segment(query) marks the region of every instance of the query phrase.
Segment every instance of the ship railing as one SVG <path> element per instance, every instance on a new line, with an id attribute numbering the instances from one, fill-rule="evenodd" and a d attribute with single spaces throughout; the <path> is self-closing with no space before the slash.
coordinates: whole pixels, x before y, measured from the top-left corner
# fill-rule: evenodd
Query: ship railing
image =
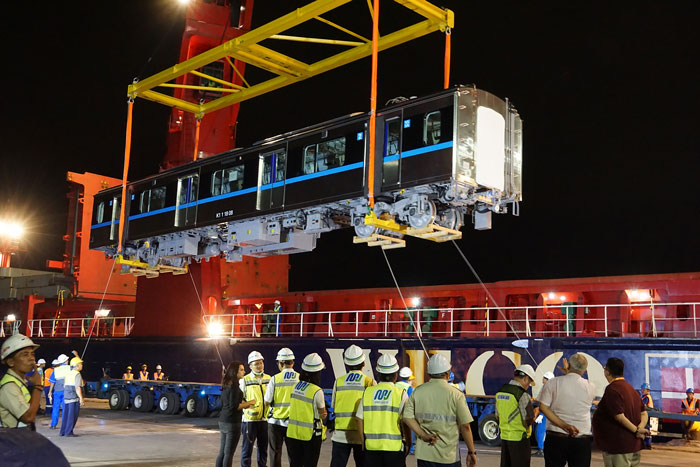
<path id="1" fill-rule="evenodd" d="M 342 310 L 275 313 L 271 311 L 256 310 L 248 313 L 208 314 L 203 317 L 210 335 L 245 338 L 252 337 L 413 337 L 417 334 L 423 337 L 646 337 L 698 338 L 700 302 L 647 303 L 528 306 L 448 308 L 433 307 L 385 310 Z"/>
<path id="2" fill-rule="evenodd" d="M 130 335 L 134 325 L 134 316 L 129 317 L 67 318 L 27 320 L 27 332 L 30 337 L 42 338 L 63 337 L 125 337 Z"/>

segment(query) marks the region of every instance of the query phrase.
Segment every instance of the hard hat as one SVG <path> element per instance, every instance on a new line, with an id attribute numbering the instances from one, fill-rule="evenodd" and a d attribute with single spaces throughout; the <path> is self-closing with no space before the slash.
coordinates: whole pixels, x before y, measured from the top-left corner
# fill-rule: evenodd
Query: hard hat
<path id="1" fill-rule="evenodd" d="M 326 367 L 319 354 L 315 353 L 311 353 L 305 357 L 302 363 L 302 369 L 307 372 L 317 372 L 322 370 Z"/>
<path id="2" fill-rule="evenodd" d="M 427 369 L 429 374 L 434 375 L 441 374 L 447 372 L 451 369 L 451 364 L 444 355 L 440 354 L 435 354 L 429 359 Z"/>
<path id="3" fill-rule="evenodd" d="M 128 370 L 132 370 L 132 367 L 131 366 L 127 366 L 126 369 Z"/>
<path id="4" fill-rule="evenodd" d="M 352 366 L 357 365 L 365 361 L 365 357 L 364 353 L 361 348 L 353 344 L 345 350 L 344 355 L 344 363 Z"/>
<path id="5" fill-rule="evenodd" d="M 160 364 L 159 363 L 156 367 L 157 370 L 161 370 L 162 368 Z"/>
<path id="6" fill-rule="evenodd" d="M 400 369 L 399 375 L 401 378 L 408 379 L 413 379 L 414 377 L 412 371 L 409 367 L 404 367 Z"/>
<path id="7" fill-rule="evenodd" d="M 38 364 L 46 364 L 46 363 L 45 359 L 42 358 L 38 360 L 37 363 Z"/>
<path id="8" fill-rule="evenodd" d="M 248 362 L 249 364 L 255 361 L 261 360 L 265 360 L 261 353 L 257 351 L 252 351 L 248 356 Z"/>
<path id="9" fill-rule="evenodd" d="M 83 363 L 83 360 L 79 357 L 75 357 L 70 360 L 70 366 L 72 367 L 76 366 L 81 363 Z"/>
<path id="10" fill-rule="evenodd" d="M 392 374 L 398 372 L 399 368 L 396 358 L 393 356 L 388 354 L 384 354 L 378 359 L 376 369 L 378 373 L 385 374 Z"/>
<path id="11" fill-rule="evenodd" d="M 694 389 L 693 388 L 689 388 L 686 390 L 686 394 L 691 393 L 695 394 L 694 393 Z"/>
<path id="12" fill-rule="evenodd" d="M 142 364 L 141 366 L 142 370 L 143 368 L 147 368 L 147 365 L 146 364 Z"/>
<path id="13" fill-rule="evenodd" d="M 278 361 L 286 361 L 293 360 L 296 358 L 295 357 L 291 349 L 287 348 L 283 348 L 278 351 L 278 353 L 276 359 Z"/>
<path id="14" fill-rule="evenodd" d="M 516 373 L 518 372 L 523 373 L 529 377 L 530 377 L 531 381 L 531 385 L 533 386 L 536 384 L 534 380 L 535 378 L 535 372 L 531 365 L 525 364 L 517 367 L 515 371 Z"/>
<path id="15" fill-rule="evenodd" d="M 275 300 L 274 303 L 276 305 L 280 305 L 281 302 L 279 300 Z"/>
<path id="16" fill-rule="evenodd" d="M 69 358 L 68 356 L 64 354 L 60 354 L 57 358 L 57 360 L 59 364 L 63 364 L 68 362 Z"/>
<path id="17" fill-rule="evenodd" d="M 15 334 L 8 338 L 3 342 L 2 347 L 0 359 L 4 361 L 7 357 L 15 352 L 24 348 L 31 347 L 35 349 L 39 347 L 39 345 L 34 344 L 33 341 L 26 336 L 21 334 Z"/>
<path id="18" fill-rule="evenodd" d="M 52 362 L 52 366 L 56 366 L 60 364 L 59 363 L 58 359 L 54 359 Z"/>
<path id="19" fill-rule="evenodd" d="M 642 382 L 641 389 L 650 389 L 650 384 L 646 382 L 644 382 L 643 384 Z"/>
<path id="20" fill-rule="evenodd" d="M 549 371 L 544 373 L 543 377 L 549 380 L 549 379 L 553 379 L 555 376 L 553 372 Z"/>
<path id="21" fill-rule="evenodd" d="M 451 370 L 449 374 L 448 382 L 453 382 L 455 377 L 454 373 Z"/>

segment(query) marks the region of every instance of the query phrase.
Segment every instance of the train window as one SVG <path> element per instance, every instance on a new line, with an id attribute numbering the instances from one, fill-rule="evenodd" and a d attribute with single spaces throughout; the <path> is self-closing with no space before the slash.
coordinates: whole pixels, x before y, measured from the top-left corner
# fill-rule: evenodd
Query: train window
<path id="1" fill-rule="evenodd" d="M 96 211 L 96 219 L 95 219 L 97 224 L 102 223 L 104 218 L 104 214 L 105 202 L 103 201 L 98 204 Z"/>
<path id="2" fill-rule="evenodd" d="M 243 189 L 244 177 L 244 165 L 242 164 L 233 167 L 217 171 L 212 174 L 211 193 L 214 196 L 237 191 Z"/>
<path id="3" fill-rule="evenodd" d="M 304 173 L 307 174 L 323 171 L 345 165 L 346 147 L 346 137 L 341 137 L 335 139 L 304 147 Z"/>
<path id="4" fill-rule="evenodd" d="M 144 213 L 161 209 L 165 206 L 166 187 L 157 187 L 143 192 L 140 194 L 139 209 L 140 213 Z"/>
<path id="5" fill-rule="evenodd" d="M 398 154 L 400 151 L 400 140 L 401 130 L 399 117 L 385 122 L 385 136 L 384 157 Z"/>
<path id="6" fill-rule="evenodd" d="M 175 217 L 175 226 L 185 226 L 193 224 L 196 213 L 196 205 L 198 189 L 198 180 L 199 176 L 195 174 L 178 178 L 177 193 L 177 201 Z"/>
<path id="7" fill-rule="evenodd" d="M 440 143 L 441 137 L 441 111 L 429 112 L 424 118 L 423 135 L 423 141 L 425 145 L 431 145 Z"/>
<path id="8" fill-rule="evenodd" d="M 263 163 L 262 182 L 263 185 L 276 182 L 282 181 L 285 179 L 286 159 L 286 153 L 283 151 L 275 153 L 268 153 L 261 157 L 265 159 Z"/>

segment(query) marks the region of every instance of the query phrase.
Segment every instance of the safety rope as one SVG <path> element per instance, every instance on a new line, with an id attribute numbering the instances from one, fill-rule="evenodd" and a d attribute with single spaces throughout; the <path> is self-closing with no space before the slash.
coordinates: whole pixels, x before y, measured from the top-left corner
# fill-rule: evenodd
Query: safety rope
<path id="1" fill-rule="evenodd" d="M 451 57 L 451 28 L 447 27 L 445 31 L 445 46 L 444 69 L 444 90 L 449 88 L 450 77 Z"/>
<path id="2" fill-rule="evenodd" d="M 451 241 L 471 271 L 472 273 L 489 297 L 501 316 L 505 321 L 508 325 L 515 336 L 519 340 L 521 339 L 519 335 L 508 318 L 505 315 L 503 311 L 494 298 L 472 265 L 462 251 L 457 243 L 453 240 Z M 528 348 L 525 349 L 528 354 L 534 363 L 536 361 L 533 356 L 530 352 Z"/>
<path id="3" fill-rule="evenodd" d="M 201 313 L 200 317 L 203 323 L 206 324 L 204 320 L 205 311 L 201 297 L 199 292 L 197 288 L 193 277 L 191 273 L 191 268 L 188 268 L 188 275 L 190 276 L 192 284 L 198 299 L 200 305 Z M 218 355 L 223 369 L 225 370 L 226 367 L 223 361 L 223 359 L 219 350 L 217 341 L 215 338 L 214 343 L 215 349 Z"/>
<path id="4" fill-rule="evenodd" d="M 376 115 L 378 60 L 379 20 L 379 0 L 374 0 L 372 12 L 373 28 L 371 54 L 371 76 L 370 107 L 369 136 L 368 189 L 368 200 L 369 208 L 373 209 L 375 204 L 374 193 L 375 165 L 376 123 Z"/>
<path id="5" fill-rule="evenodd" d="M 110 281 L 113 274 L 114 265 L 115 265 L 117 257 L 115 256 L 113 261 L 110 267 L 110 273 L 107 280 L 106 285 L 101 298 L 98 308 L 98 310 L 101 310 L 103 305 Z M 80 358 L 83 359 L 87 349 L 92 333 L 92 331 L 97 321 L 97 317 L 93 317 L 93 324 L 90 328 L 87 338 L 87 340 Z"/>
<path id="6" fill-rule="evenodd" d="M 200 135 L 201 118 L 197 118 L 196 120 L 195 139 L 194 148 L 193 161 L 197 162 L 198 154 L 198 150 Z"/>

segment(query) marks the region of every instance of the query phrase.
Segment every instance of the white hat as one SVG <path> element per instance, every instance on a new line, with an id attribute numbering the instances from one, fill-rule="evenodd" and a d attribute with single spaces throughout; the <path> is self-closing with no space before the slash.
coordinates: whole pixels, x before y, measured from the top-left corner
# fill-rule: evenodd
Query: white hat
<path id="1" fill-rule="evenodd" d="M 34 344 L 32 340 L 26 336 L 21 334 L 16 334 L 6 339 L 3 343 L 0 358 L 3 362 L 6 358 L 15 352 L 24 348 L 29 347 L 38 348 L 39 345 Z"/>
<path id="2" fill-rule="evenodd" d="M 413 374 L 412 370 L 408 367 L 404 367 L 400 369 L 399 376 L 402 378 L 406 378 L 410 379 L 413 378 Z"/>
<path id="3" fill-rule="evenodd" d="M 159 363 L 156 367 L 156 370 L 161 370 L 162 368 L 160 364 Z"/>
<path id="4" fill-rule="evenodd" d="M 555 376 L 553 372 L 549 371 L 544 373 L 543 377 L 549 380 L 549 379 L 553 379 Z"/>
<path id="5" fill-rule="evenodd" d="M 388 354 L 384 354 L 378 359 L 376 369 L 378 373 L 385 374 L 392 374 L 398 372 L 399 368 L 396 358 L 393 356 Z"/>
<path id="6" fill-rule="evenodd" d="M 427 368 L 429 375 L 435 375 L 445 373 L 451 369 L 451 364 L 444 355 L 440 354 L 435 354 L 429 359 Z"/>
<path id="7" fill-rule="evenodd" d="M 279 300 L 275 300 L 274 303 L 274 304 L 279 305 L 281 302 Z"/>
<path id="8" fill-rule="evenodd" d="M 533 386 L 536 384 L 535 381 L 535 372 L 532 366 L 527 364 L 523 364 L 525 365 L 521 365 L 516 368 L 515 372 L 519 372 L 523 373 L 529 377 L 530 377 L 531 381 L 531 385 Z"/>
<path id="9" fill-rule="evenodd" d="M 252 351 L 248 356 L 248 362 L 249 364 L 255 361 L 261 360 L 265 360 L 261 353 L 257 351 Z"/>
<path id="10" fill-rule="evenodd" d="M 353 344 L 345 350 L 344 355 L 344 363 L 352 366 L 357 365 L 365 361 L 365 357 L 364 353 L 361 348 Z"/>
<path id="11" fill-rule="evenodd" d="M 63 364 L 67 362 L 68 362 L 69 358 L 68 356 L 64 354 L 60 354 L 57 358 L 59 364 Z"/>
<path id="12" fill-rule="evenodd" d="M 52 366 L 56 366 L 60 364 L 59 363 L 58 359 L 54 359 L 52 362 Z"/>
<path id="13" fill-rule="evenodd" d="M 311 353 L 305 357 L 302 363 L 302 370 L 309 372 L 317 372 L 325 369 L 325 365 L 322 360 L 319 354 L 315 353 Z"/>
<path id="14" fill-rule="evenodd" d="M 46 363 L 45 359 L 42 358 L 37 361 L 37 365 L 42 364 L 46 364 Z"/>
<path id="15" fill-rule="evenodd" d="M 293 360 L 296 358 L 295 357 L 291 349 L 287 348 L 283 348 L 278 351 L 278 353 L 276 359 L 278 361 L 286 361 Z"/>

